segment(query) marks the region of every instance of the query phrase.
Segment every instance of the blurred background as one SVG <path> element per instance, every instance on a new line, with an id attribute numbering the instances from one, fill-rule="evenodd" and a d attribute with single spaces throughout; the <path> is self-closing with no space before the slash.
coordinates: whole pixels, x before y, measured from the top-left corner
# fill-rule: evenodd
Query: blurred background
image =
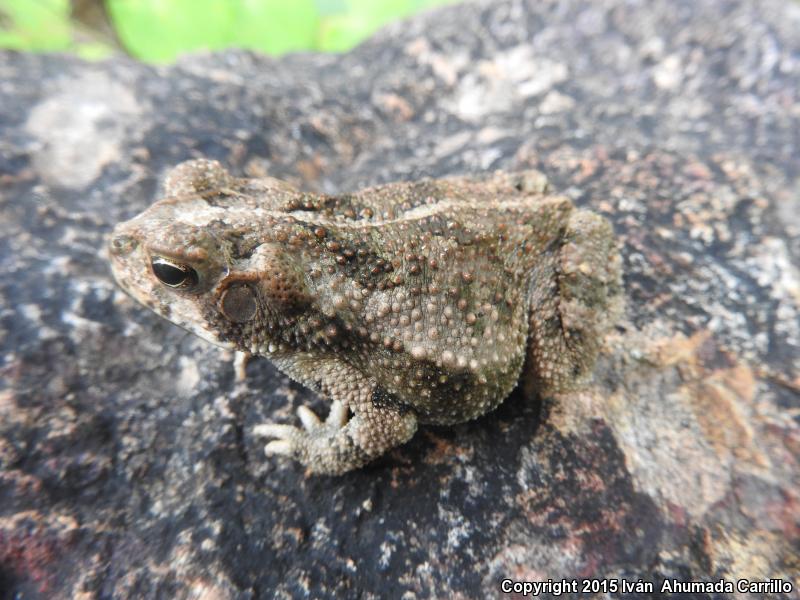
<path id="1" fill-rule="evenodd" d="M 0 48 L 47 52 L 71 52 L 90 59 L 100 59 L 116 54 L 125 54 L 147 62 L 167 63 L 187 52 L 228 48 L 245 48 L 275 55 L 293 51 L 341 52 L 352 48 L 386 23 L 435 6 L 452 3 L 456 0 L 0 0 Z"/>

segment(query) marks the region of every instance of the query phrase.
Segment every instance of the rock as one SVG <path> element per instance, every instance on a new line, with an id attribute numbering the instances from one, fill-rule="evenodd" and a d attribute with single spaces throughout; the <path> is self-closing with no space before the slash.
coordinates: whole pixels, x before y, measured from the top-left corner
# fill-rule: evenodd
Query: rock
<path id="1" fill-rule="evenodd" d="M 0 598 L 183 598 L 500 596 L 500 582 L 615 578 L 648 582 L 794 579 L 800 570 L 800 161 L 800 6 L 792 1 L 499 2 L 448 7 L 390 27 L 347 55 L 291 55 L 277 60 L 236 51 L 185 58 L 174 66 L 157 68 L 122 59 L 91 64 L 69 57 L 0 53 L 0 373 Z M 452 429 L 425 428 L 407 445 L 361 471 L 336 478 L 308 477 L 292 462 L 265 458 L 251 429 L 264 420 L 294 419 L 293 408 L 315 397 L 276 372 L 266 360 L 248 363 L 246 384 L 236 382 L 231 357 L 147 312 L 114 287 L 103 248 L 110 227 L 150 204 L 162 173 L 181 160 L 201 156 L 218 159 L 239 175 L 271 174 L 310 189 L 332 192 L 398 179 L 534 167 L 546 172 L 556 188 L 611 219 L 624 246 L 628 313 L 608 342 L 590 388 L 557 398 L 526 398 L 518 391 L 490 416 Z"/>

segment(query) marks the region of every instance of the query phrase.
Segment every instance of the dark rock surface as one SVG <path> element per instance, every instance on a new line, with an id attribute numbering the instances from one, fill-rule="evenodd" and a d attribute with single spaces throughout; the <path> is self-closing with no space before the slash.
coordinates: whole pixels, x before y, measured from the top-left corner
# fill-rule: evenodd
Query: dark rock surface
<path id="1" fill-rule="evenodd" d="M 277 60 L 236 52 L 187 58 L 168 69 L 119 60 L 91 65 L 71 57 L 0 54 L 0 598 L 47 598 L 496 597 L 502 579 L 625 578 L 694 580 L 794 578 L 796 599 L 800 553 L 800 4 L 786 1 L 545 1 L 485 3 L 447 8 L 389 28 L 350 54 L 291 56 Z M 238 174 L 272 174 L 311 189 L 333 192 L 396 179 L 537 166 L 577 202 L 610 217 L 624 245 L 628 317 L 610 338 L 590 389 L 545 400 L 515 394 L 490 416 L 452 429 L 425 428 L 407 445 L 365 469 L 339 478 L 307 477 L 295 463 L 264 458 L 252 426 L 271 418 L 293 420 L 295 407 L 315 399 L 261 360 L 248 364 L 246 385 L 235 381 L 230 357 L 135 305 L 112 284 L 102 244 L 112 225 L 149 205 L 166 168 L 196 155 L 217 158 Z"/>

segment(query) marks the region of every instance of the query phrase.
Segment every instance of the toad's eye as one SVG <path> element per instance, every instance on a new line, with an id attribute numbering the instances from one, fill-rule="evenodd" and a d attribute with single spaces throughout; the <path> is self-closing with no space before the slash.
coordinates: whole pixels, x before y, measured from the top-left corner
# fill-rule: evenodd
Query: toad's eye
<path id="1" fill-rule="evenodd" d="M 190 289 L 196 285 L 198 281 L 198 276 L 196 271 L 190 266 L 183 264 L 174 262 L 164 258 L 158 257 L 152 259 L 151 264 L 152 270 L 154 274 L 163 284 L 173 288 Z"/>

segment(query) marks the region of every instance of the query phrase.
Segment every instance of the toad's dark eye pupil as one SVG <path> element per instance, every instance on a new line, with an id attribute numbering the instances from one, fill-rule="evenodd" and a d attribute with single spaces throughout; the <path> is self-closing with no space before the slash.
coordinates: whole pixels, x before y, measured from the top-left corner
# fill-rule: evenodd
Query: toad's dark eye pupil
<path id="1" fill-rule="evenodd" d="M 198 279 L 196 271 L 190 266 L 174 262 L 161 258 L 154 258 L 151 263 L 153 272 L 158 279 L 164 284 L 170 287 L 181 288 L 189 288 L 193 286 L 197 283 Z"/>

